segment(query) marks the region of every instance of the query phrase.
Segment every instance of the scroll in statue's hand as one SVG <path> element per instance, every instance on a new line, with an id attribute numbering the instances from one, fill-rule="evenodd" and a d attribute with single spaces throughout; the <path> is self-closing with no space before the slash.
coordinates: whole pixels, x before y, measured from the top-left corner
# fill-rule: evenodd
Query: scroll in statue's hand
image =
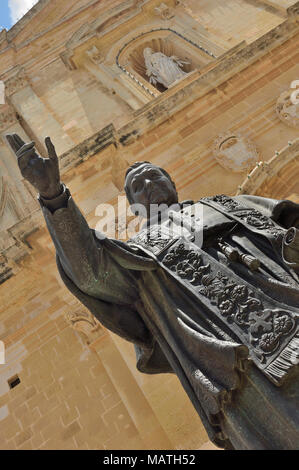
<path id="1" fill-rule="evenodd" d="M 57 197 L 62 191 L 62 185 L 60 181 L 60 176 L 58 158 L 54 146 L 51 141 L 50 137 L 46 137 L 45 142 L 48 153 L 48 158 L 43 158 L 37 154 L 33 142 L 26 144 L 23 141 L 17 134 L 6 135 L 7 140 L 17 157 L 20 170 L 23 177 L 32 184 L 42 197 L 49 199 Z"/>

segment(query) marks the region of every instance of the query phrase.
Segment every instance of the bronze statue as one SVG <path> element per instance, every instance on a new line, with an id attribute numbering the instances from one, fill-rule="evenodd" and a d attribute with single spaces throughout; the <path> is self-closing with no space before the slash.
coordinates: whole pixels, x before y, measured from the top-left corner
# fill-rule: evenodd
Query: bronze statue
<path id="1" fill-rule="evenodd" d="M 17 156 L 22 175 L 39 191 L 39 199 L 48 228 L 56 248 L 58 269 L 66 286 L 107 328 L 135 344 L 138 370 L 145 373 L 176 373 L 200 417 L 212 442 L 225 449 L 294 449 L 298 447 L 298 372 L 299 254 L 299 205 L 287 200 L 280 201 L 253 196 L 228 197 L 223 195 L 204 198 L 196 203 L 189 201 L 180 206 L 167 217 L 148 222 L 134 238 L 126 243 L 106 238 L 100 240 L 88 226 L 65 185 L 60 182 L 58 159 L 50 139 L 46 139 L 49 158 L 43 159 L 35 152 L 33 143 L 27 145 L 16 135 L 6 136 Z M 127 170 L 125 188 L 129 202 L 144 204 L 149 215 L 150 204 L 164 202 L 167 208 L 178 201 L 175 185 L 164 170 L 148 162 L 138 162 Z M 168 238 L 163 236 L 165 225 L 178 224 L 186 218 L 191 221 L 188 236 Z M 196 232 L 198 227 L 191 211 L 198 205 L 203 211 L 203 243 L 197 244 Z"/>

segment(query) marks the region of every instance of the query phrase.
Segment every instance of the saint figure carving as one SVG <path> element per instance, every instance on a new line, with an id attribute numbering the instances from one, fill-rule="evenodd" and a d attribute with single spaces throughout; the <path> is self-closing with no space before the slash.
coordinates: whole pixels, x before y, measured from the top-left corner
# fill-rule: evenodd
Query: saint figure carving
<path id="1" fill-rule="evenodd" d="M 146 70 L 146 74 L 150 77 L 150 81 L 154 86 L 158 83 L 162 84 L 165 88 L 169 88 L 172 84 L 188 75 L 187 73 L 182 70 L 183 64 L 189 64 L 189 62 L 182 60 L 175 56 L 170 57 L 161 52 L 155 52 L 150 48 L 145 48 L 143 53 L 144 55 Z"/>

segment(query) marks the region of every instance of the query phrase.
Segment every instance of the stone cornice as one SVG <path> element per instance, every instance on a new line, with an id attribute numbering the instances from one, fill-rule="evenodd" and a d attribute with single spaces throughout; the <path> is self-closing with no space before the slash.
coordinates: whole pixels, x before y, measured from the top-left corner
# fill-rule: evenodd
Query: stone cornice
<path id="1" fill-rule="evenodd" d="M 114 126 L 111 124 L 87 139 L 78 145 L 74 147 L 60 156 L 60 167 L 62 174 L 86 160 L 96 154 L 100 152 L 110 145 L 116 145 L 116 132 Z"/>
<path id="2" fill-rule="evenodd" d="M 51 0 L 39 0 L 20 20 L 16 22 L 8 32 L 7 30 L 7 38 L 9 42 L 13 40 L 22 29 L 30 22 L 32 18 L 42 10 Z"/>
<path id="3" fill-rule="evenodd" d="M 239 73 L 294 36 L 299 30 L 299 24 L 298 17 L 290 18 L 255 41 L 248 45 L 244 41 L 231 50 L 227 52 L 192 76 L 192 81 L 183 85 L 179 84 L 168 90 L 135 112 L 132 120 L 117 132 L 118 141 L 123 145 L 128 145 L 145 133 L 157 126 L 170 117 L 231 78 L 237 73 Z"/>
<path id="4" fill-rule="evenodd" d="M 47 4 L 51 2 L 51 0 L 39 0 L 39 2 L 30 9 L 9 31 L 3 30 L 5 33 L 5 38 L 7 42 L 7 47 L 14 47 L 13 41 L 16 36 L 29 24 L 32 18 L 46 7 Z M 16 47 L 19 49 L 33 42 L 49 32 L 53 30 L 72 19 L 83 11 L 91 7 L 102 0 L 91 0 L 89 3 L 65 16 L 41 32 L 24 41 Z M 0 54 L 4 52 L 6 49 L 0 50 Z M 0 38 L 0 47 L 1 45 L 1 36 Z"/>

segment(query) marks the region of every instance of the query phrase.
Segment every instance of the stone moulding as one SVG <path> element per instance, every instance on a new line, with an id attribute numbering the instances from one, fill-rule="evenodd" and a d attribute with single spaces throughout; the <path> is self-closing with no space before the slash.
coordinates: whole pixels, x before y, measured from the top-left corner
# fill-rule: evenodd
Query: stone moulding
<path id="1" fill-rule="evenodd" d="M 60 166 L 62 174 L 86 160 L 100 152 L 110 145 L 118 146 L 117 145 L 116 131 L 112 123 L 97 133 L 71 149 L 60 156 Z"/>
<path id="2" fill-rule="evenodd" d="M 7 188 L 7 184 L 6 179 L 2 176 L 0 179 L 0 219 L 3 215 L 7 200 L 7 195 L 8 191 Z"/>
<path id="3" fill-rule="evenodd" d="M 254 195 L 267 179 L 271 177 L 276 175 L 280 170 L 288 165 L 299 156 L 299 138 L 292 142 L 291 142 L 279 152 L 276 153 L 269 161 L 265 162 L 259 162 L 251 172 L 247 176 L 245 180 L 239 187 L 236 195 L 246 194 L 250 194 Z"/>

